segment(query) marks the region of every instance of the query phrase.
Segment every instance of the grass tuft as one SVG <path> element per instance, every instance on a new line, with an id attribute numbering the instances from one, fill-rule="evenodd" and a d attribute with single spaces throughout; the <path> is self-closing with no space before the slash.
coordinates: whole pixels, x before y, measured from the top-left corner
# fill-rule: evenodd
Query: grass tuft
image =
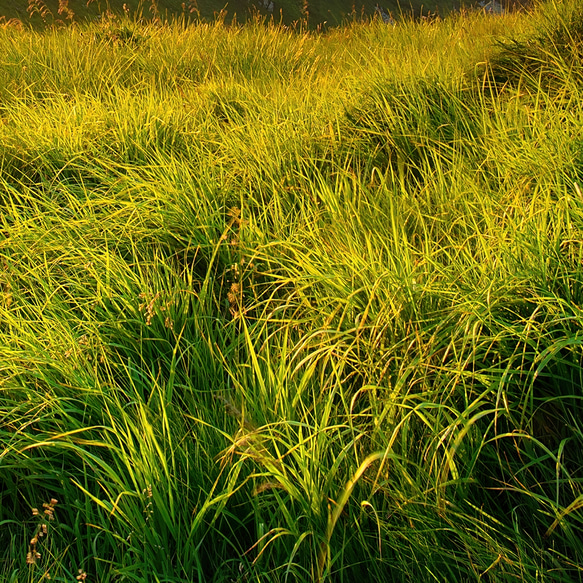
<path id="1" fill-rule="evenodd" d="M 254 20 L 244 26 L 215 22 L 141 22 L 117 16 L 63 29 L 0 28 L 1 76 L 0 105 L 0 578 L 10 581 L 355 581 L 580 581 L 582 576 L 582 318 L 583 162 L 581 151 L 580 7 L 575 1 L 565 0 L 495 17 L 479 11 L 386 25 L 378 19 L 317 32 Z M 44 512 L 53 522 L 30 515 L 45 500 Z"/>

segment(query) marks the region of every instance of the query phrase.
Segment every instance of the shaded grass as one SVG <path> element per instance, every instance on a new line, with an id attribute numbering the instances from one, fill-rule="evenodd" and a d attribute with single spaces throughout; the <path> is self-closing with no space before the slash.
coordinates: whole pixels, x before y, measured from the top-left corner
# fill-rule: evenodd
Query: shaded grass
<path id="1" fill-rule="evenodd" d="M 234 0 L 226 4 L 212 0 L 190 0 L 184 3 L 177 0 L 154 0 L 121 2 L 114 0 L 104 3 L 97 0 L 82 1 L 31 0 L 17 4 L 0 0 L 0 23 L 10 26 L 62 26 L 124 15 L 135 21 L 169 21 L 184 20 L 192 23 L 219 19 L 230 24 L 248 22 L 258 17 L 271 19 L 278 23 L 302 27 L 336 26 L 348 21 L 362 21 L 374 17 L 377 4 L 371 0 L 352 2 L 346 0 L 318 1 L 278 0 L 269 8 L 269 4 L 262 1 L 250 2 L 242 0 Z M 397 17 L 405 15 L 409 17 L 439 13 L 443 16 L 470 3 L 456 2 L 449 0 L 423 2 L 412 0 L 406 4 L 388 0 L 383 5 L 384 13 Z M 119 30 L 118 40 L 130 40 L 134 38 L 133 29 L 126 24 Z M 508 5 L 513 8 L 519 2 Z"/>

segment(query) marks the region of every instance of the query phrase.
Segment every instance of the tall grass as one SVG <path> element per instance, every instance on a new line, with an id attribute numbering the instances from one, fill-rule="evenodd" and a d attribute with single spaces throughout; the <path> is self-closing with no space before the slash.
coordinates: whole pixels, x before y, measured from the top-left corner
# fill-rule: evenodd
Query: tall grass
<path id="1" fill-rule="evenodd" d="M 581 152 L 580 10 L 567 0 L 531 13 L 494 17 L 474 12 L 442 21 L 355 24 L 320 35 L 256 23 L 240 27 L 215 24 L 148 26 L 117 20 L 47 32 L 0 30 L 1 75 L 0 230 L 0 574 L 7 581 L 399 581 L 575 581 L 583 579 L 581 460 L 583 158 Z"/>

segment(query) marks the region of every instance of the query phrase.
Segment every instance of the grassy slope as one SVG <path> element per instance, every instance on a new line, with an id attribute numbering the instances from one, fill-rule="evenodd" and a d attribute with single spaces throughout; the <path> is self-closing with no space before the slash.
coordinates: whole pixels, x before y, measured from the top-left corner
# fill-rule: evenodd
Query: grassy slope
<path id="1" fill-rule="evenodd" d="M 583 16 L 577 4 L 563 3 L 560 14 L 492 18 L 474 14 L 440 22 L 358 25 L 317 35 L 255 25 L 239 29 L 204 23 L 192 28 L 141 26 L 116 21 L 42 33 L 0 29 L 0 200 L 0 579 L 8 581 L 74 581 L 79 568 L 100 583 L 124 581 L 577 581 L 582 579 L 582 395 L 583 215 L 581 135 L 583 78 L 579 66 Z M 52 522 L 32 515 L 52 498 L 58 499 Z M 510 30 L 518 40 L 502 48 L 495 42 Z"/>

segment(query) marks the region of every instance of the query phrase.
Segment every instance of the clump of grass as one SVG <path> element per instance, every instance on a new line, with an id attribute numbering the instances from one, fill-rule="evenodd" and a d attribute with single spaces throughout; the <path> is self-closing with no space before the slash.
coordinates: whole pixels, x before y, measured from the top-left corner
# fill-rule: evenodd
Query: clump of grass
<path id="1" fill-rule="evenodd" d="M 516 82 L 497 83 L 497 63 L 505 49 L 495 42 L 506 28 L 534 40 L 542 16 L 523 13 L 492 18 L 480 13 L 398 24 L 356 23 L 321 34 L 256 23 L 243 27 L 199 22 L 196 26 L 126 23 L 139 42 L 114 40 L 103 22 L 64 30 L 0 30 L 0 48 L 6 56 L 1 131 L 0 306 L 1 573 L 14 577 L 43 579 L 22 557 L 22 526 L 39 491 L 58 497 L 60 530 L 51 537 L 50 576 L 104 581 L 289 580 L 415 580 L 569 581 L 581 578 L 581 264 L 582 222 L 579 73 L 553 45 L 545 47 L 552 84 L 517 60 L 512 65 Z M 41 525 L 28 551 L 36 557 Z"/>

